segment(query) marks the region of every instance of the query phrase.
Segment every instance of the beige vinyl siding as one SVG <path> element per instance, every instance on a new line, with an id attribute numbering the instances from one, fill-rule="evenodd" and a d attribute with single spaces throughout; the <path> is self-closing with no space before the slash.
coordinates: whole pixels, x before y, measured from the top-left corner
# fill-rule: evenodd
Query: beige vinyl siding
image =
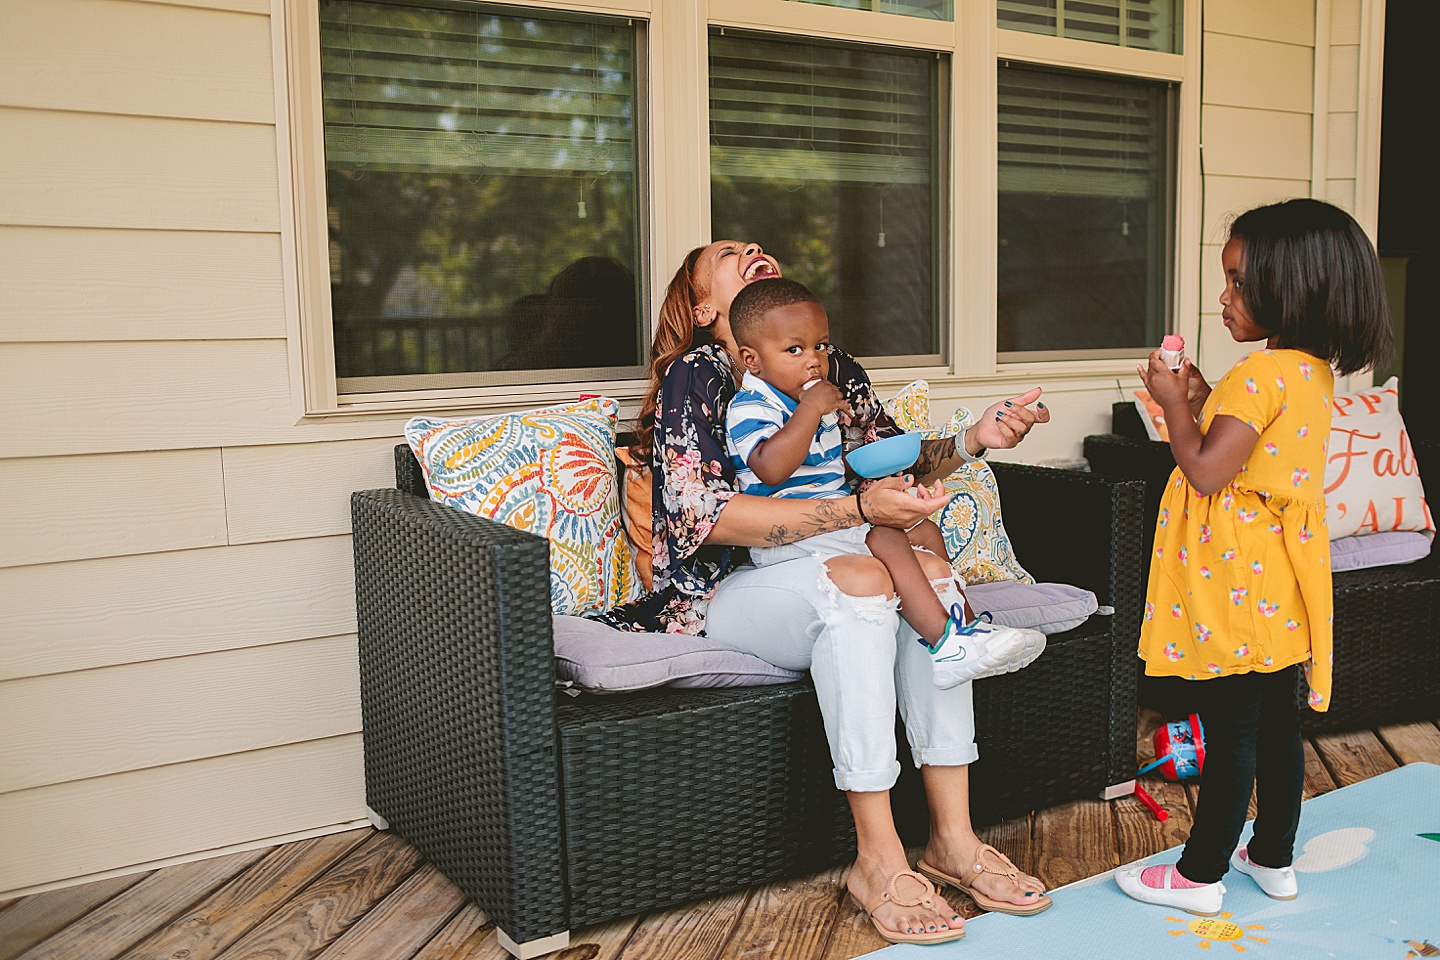
<path id="1" fill-rule="evenodd" d="M 0 898 L 23 889 L 264 840 L 342 828 L 363 815 L 348 493 L 392 482 L 391 454 L 405 415 L 301 419 L 294 397 L 287 317 L 300 293 L 288 286 L 281 198 L 291 194 L 277 157 L 272 0 L 6 0 L 0 51 L 0 346 L 0 846 Z M 1213 353 L 1219 227 L 1225 212 L 1310 190 L 1315 7 L 1312 0 L 1206 0 L 1205 182 L 1200 301 L 1202 359 Z M 1027 461 L 1078 456 L 1083 436 L 1106 429 L 1116 386 L 1074 367 L 1047 365 L 982 379 L 928 376 L 937 417 L 1042 384 L 1055 420 L 1010 456 Z M 1332 2 L 1328 111 L 1323 121 L 1330 193 L 1354 195 L 1357 115 L 1360 1 Z M 704 171 L 665 168 L 662 203 L 693 203 Z M 890 371 L 881 392 L 892 392 L 909 375 Z M 687 81 L 672 63 L 664 90 Z M 693 13 L 671 10 L 668 31 Z M 521 391 L 504 402 L 528 406 Z"/>
<path id="2" fill-rule="evenodd" d="M 7 265 L 6 297 L 0 303 L 0 342 L 160 340 L 284 339 L 285 328 L 281 246 L 278 234 L 57 227 L 4 227 L 0 227 L 0 261 Z"/>
<path id="3" fill-rule="evenodd" d="M 363 818 L 360 734 L 343 736 L 57 784 L 0 795 L 0 822 L 7 824 L 6 855 L 0 862 L 0 889 L 17 889 L 37 882 L 36 877 L 59 878 L 99 873 L 119 866 L 163 859 L 179 852 L 207 850 L 299 832 L 318 825 Z"/>
<path id="4" fill-rule="evenodd" d="M 356 733 L 360 728 L 355 638 L 349 635 L 130 664 L 106 670 L 86 670 L 10 681 L 0 702 L 0 729 L 28 729 L 27 739 L 0 741 L 0 793 L 186 762 L 221 754 L 238 754 L 284 744 Z"/>
<path id="5" fill-rule="evenodd" d="M 400 419 L 298 424 L 290 395 L 269 1 L 154 3 L 141 0 L 9 0 L 0 42 L 0 277 L 0 373 L 6 414 L 0 423 L 0 760 L 0 894 L 244 843 L 347 826 L 364 815 L 348 498 L 351 489 L 386 484 Z"/>
<path id="6" fill-rule="evenodd" d="M 0 568 L 131 554 L 224 545 L 227 538 L 220 450 L 185 450 L 172 452 L 0 460 L 0 522 Z"/>
<path id="7" fill-rule="evenodd" d="M 354 588 L 350 537 L 334 536 L 17 567 L 0 570 L 0 676 L 9 679 L 347 633 L 355 631 Z"/>

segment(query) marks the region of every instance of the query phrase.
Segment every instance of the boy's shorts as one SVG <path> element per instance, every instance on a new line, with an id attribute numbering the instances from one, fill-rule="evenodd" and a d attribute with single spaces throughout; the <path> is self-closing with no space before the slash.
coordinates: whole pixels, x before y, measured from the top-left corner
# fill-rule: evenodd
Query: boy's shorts
<path id="1" fill-rule="evenodd" d="M 822 534 L 793 543 L 770 547 L 750 548 L 751 562 L 758 567 L 804 557 L 815 557 L 822 560 L 841 555 L 871 555 L 865 541 L 866 536 L 871 528 L 869 524 L 861 524 L 857 526 Z"/>

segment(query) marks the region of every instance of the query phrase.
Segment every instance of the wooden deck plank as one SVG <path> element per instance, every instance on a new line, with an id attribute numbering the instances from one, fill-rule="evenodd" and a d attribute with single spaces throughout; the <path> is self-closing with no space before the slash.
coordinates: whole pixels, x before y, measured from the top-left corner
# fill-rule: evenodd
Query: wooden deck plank
<path id="1" fill-rule="evenodd" d="M 417 953 L 414 960 L 509 960 L 510 956 L 498 943 L 494 925 L 480 908 L 472 903 L 466 903 Z"/>
<path id="2" fill-rule="evenodd" d="M 868 915 L 856 905 L 847 894 L 838 902 L 836 915 L 821 960 L 846 960 L 890 946 L 876 931 Z M 959 902 L 967 899 L 959 895 L 951 905 L 959 910 Z M 627 954 L 622 960 L 631 960 Z M 947 890 L 947 903 L 951 899 Z"/>
<path id="3" fill-rule="evenodd" d="M 415 849 L 396 836 L 380 833 L 368 839 L 295 897 L 220 954 L 224 960 L 242 960 L 272 954 L 277 957 L 294 958 L 312 957 L 338 938 L 376 903 L 396 888 L 419 866 L 420 858 Z"/>
<path id="4" fill-rule="evenodd" d="M 1371 730 L 1327 734 L 1316 737 L 1314 743 L 1323 762 L 1338 786 L 1346 786 L 1397 768 L 1397 764 Z"/>
<path id="5" fill-rule="evenodd" d="M 372 834 L 370 830 L 356 830 L 313 838 L 268 849 L 262 859 L 199 903 L 179 915 L 123 955 L 122 960 L 174 960 L 177 956 L 190 960 L 210 960 L 250 930 Z"/>
<path id="6" fill-rule="evenodd" d="M 1440 730 L 1432 721 L 1380 727 L 1377 732 L 1380 739 L 1395 757 L 1405 764 L 1420 762 L 1440 764 Z"/>
<path id="7" fill-rule="evenodd" d="M 557 955 L 556 960 L 617 960 L 622 954 L 640 920 L 641 916 L 630 916 L 606 923 L 592 926 L 572 933 L 571 946 Z"/>
<path id="8" fill-rule="evenodd" d="M 1118 866 L 1116 836 L 1111 811 L 1106 801 L 1098 800 L 1075 801 L 1036 813 L 1036 849 L 1034 874 L 1052 889 L 1110 870 Z"/>
<path id="9" fill-rule="evenodd" d="M 1305 776 L 1302 793 L 1303 799 L 1310 799 L 1331 791 L 1337 786 L 1311 740 L 1307 739 L 1303 742 L 1305 757 Z"/>
<path id="10" fill-rule="evenodd" d="M 109 960 L 143 939 L 187 908 L 264 856 L 266 850 L 256 849 L 192 862 L 157 871 L 22 954 L 20 960 L 43 960 L 48 957 L 69 960 Z"/>
<path id="11" fill-rule="evenodd" d="M 1182 844 L 1188 839 L 1193 813 L 1183 785 L 1174 781 L 1147 778 L 1140 784 L 1168 814 L 1168 818 L 1161 823 L 1137 797 L 1125 797 L 1112 801 L 1115 822 L 1118 864 L 1126 864 Z"/>
<path id="12" fill-rule="evenodd" d="M 648 915 L 638 924 L 623 953 L 623 960 L 712 960 L 729 940 L 749 897 L 748 890 L 728 894 L 680 907 L 668 912 Z"/>
<path id="13" fill-rule="evenodd" d="M 780 881 L 755 888 L 731 936 L 716 956 L 725 960 L 817 960 L 821 957 L 838 912 L 841 888 L 839 883 L 846 868 L 836 868 L 793 880 Z"/>
<path id="14" fill-rule="evenodd" d="M 451 919 L 465 902 L 464 896 L 453 883 L 430 864 L 424 864 L 337 939 L 317 955 L 317 960 L 359 960 L 370 957 L 408 957 Z"/>
<path id="15" fill-rule="evenodd" d="M 150 876 L 150 871 L 98 881 L 16 899 L 13 906 L 0 914 L 0 960 L 13 960 L 34 945 L 56 933 L 114 897 Z"/>

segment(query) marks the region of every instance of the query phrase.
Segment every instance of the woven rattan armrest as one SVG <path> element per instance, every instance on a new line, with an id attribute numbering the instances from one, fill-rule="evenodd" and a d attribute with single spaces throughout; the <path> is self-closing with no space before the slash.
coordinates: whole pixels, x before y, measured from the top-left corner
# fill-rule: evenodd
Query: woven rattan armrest
<path id="1" fill-rule="evenodd" d="M 531 941 L 567 929 L 553 681 L 553 646 L 548 585 L 548 546 L 543 539 L 393 489 L 356 492 L 351 500 L 353 526 L 367 803 L 389 826 L 412 843 L 516 942 Z"/>

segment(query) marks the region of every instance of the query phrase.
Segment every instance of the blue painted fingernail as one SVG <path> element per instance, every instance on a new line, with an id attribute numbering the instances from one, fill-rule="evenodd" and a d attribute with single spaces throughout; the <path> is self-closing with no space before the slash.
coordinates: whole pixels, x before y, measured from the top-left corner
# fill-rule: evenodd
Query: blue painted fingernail
<path id="1" fill-rule="evenodd" d="M 1044 409 L 1045 407 L 1044 403 L 1042 402 L 1037 402 L 1037 408 Z"/>
<path id="2" fill-rule="evenodd" d="M 1013 406 L 1012 405 L 1010 401 L 1005 401 L 1004 406 L 1009 407 Z"/>

